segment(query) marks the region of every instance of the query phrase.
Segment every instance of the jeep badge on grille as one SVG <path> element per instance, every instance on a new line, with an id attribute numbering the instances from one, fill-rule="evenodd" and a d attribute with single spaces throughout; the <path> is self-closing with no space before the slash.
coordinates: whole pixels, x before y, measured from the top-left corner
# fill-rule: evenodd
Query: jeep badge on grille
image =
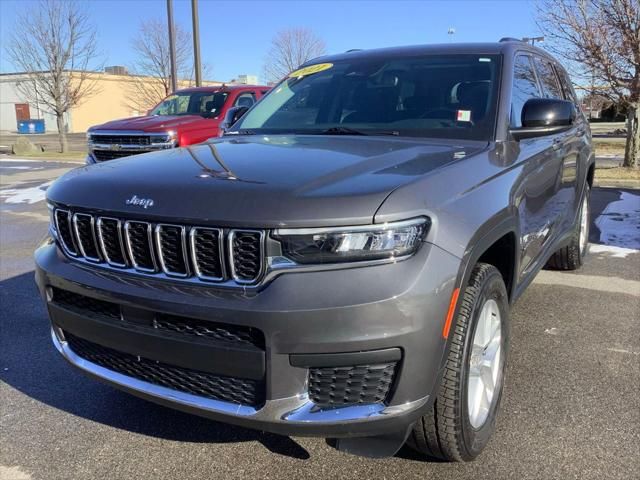
<path id="1" fill-rule="evenodd" d="M 125 204 L 128 205 L 141 206 L 145 209 L 154 205 L 154 203 L 153 199 L 147 198 L 139 198 L 135 193 L 133 196 L 125 201 Z"/>

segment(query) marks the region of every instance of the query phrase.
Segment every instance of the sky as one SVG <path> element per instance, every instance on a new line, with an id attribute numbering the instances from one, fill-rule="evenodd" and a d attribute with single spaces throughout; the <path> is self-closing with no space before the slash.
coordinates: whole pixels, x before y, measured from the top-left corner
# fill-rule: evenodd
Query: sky
<path id="1" fill-rule="evenodd" d="M 431 43 L 456 42 L 494 41 L 506 36 L 519 38 L 535 36 L 539 33 L 534 19 L 535 5 L 532 0 L 451 0 L 447 1 L 361 0 L 309 0 L 259 1 L 199 0 L 199 11 L 202 61 L 210 66 L 207 80 L 229 81 L 241 74 L 261 75 L 271 39 L 279 30 L 294 27 L 310 28 L 325 41 L 328 53 L 338 53 L 354 48 L 371 48 Z M 130 46 L 141 21 L 153 17 L 166 21 L 166 0 L 79 0 L 87 5 L 89 13 L 97 29 L 101 56 L 99 63 L 106 65 L 128 65 L 134 61 Z M 15 71 L 6 57 L 4 46 L 13 31 L 13 25 L 18 13 L 38 6 L 35 0 L 0 0 L 0 72 Z M 174 0 L 174 21 L 187 30 L 191 29 L 191 0 Z M 450 28 L 456 29 L 453 35 L 447 33 Z"/>

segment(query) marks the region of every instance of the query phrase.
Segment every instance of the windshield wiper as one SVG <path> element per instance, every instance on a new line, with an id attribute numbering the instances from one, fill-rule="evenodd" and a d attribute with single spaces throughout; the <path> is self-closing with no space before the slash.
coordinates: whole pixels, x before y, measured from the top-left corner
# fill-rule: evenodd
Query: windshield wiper
<path id="1" fill-rule="evenodd" d="M 318 134 L 327 135 L 368 135 L 368 133 L 354 129 L 340 126 L 335 126 L 337 127 L 332 127 L 322 131 Z"/>
<path id="2" fill-rule="evenodd" d="M 385 135 L 398 136 L 400 132 L 389 130 L 390 131 L 380 130 L 376 130 L 368 132 L 363 131 L 354 129 L 348 127 L 340 126 L 335 126 L 322 131 L 318 134 L 325 135 Z"/>

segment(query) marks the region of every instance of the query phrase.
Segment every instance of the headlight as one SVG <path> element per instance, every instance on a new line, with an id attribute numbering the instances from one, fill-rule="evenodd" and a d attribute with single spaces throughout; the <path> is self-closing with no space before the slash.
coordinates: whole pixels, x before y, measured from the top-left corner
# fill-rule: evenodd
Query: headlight
<path id="1" fill-rule="evenodd" d="M 160 135 L 155 135 L 151 136 L 151 143 L 165 143 L 176 142 L 177 138 L 177 134 L 174 130 L 170 130 L 165 133 L 166 134 Z"/>
<path id="2" fill-rule="evenodd" d="M 423 217 L 405 221 L 374 225 L 347 227 L 303 229 L 278 229 L 273 232 L 273 237 L 280 241 L 283 255 L 293 261 L 300 264 L 314 264 L 337 263 L 395 258 L 402 257 L 415 253 L 424 239 L 430 224 L 429 219 Z"/>

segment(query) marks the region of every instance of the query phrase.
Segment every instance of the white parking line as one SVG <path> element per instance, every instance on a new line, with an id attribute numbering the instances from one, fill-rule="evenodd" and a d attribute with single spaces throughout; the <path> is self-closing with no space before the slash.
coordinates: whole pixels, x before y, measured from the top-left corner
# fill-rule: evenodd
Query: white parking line
<path id="1" fill-rule="evenodd" d="M 11 158 L 0 158 L 0 163 L 5 162 L 11 163 L 10 162 L 20 163 L 24 162 L 29 163 L 37 163 L 40 161 L 38 160 L 29 159 Z"/>

